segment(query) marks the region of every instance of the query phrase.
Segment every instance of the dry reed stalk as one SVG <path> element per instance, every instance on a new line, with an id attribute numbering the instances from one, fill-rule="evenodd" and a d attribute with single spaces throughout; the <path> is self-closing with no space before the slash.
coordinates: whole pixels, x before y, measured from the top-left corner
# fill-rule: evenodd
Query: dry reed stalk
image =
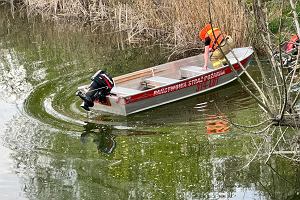
<path id="1" fill-rule="evenodd" d="M 126 33 L 129 42 L 135 42 L 146 39 L 151 40 L 156 40 L 174 47 L 178 49 L 185 49 L 199 47 L 198 31 L 208 22 L 208 0 L 187 0 L 183 1 L 173 0 L 151 0 L 135 1 L 127 3 L 122 3 L 125 1 L 111 0 L 40 0 L 23 0 L 24 4 L 27 8 L 28 16 L 36 15 L 40 15 L 45 19 L 53 18 L 54 19 L 71 19 L 86 22 L 92 25 L 93 29 L 105 26 L 108 23 L 114 31 L 121 31 Z M 247 40 L 247 27 L 249 23 L 247 16 L 239 0 L 215 0 L 213 4 L 213 20 L 219 22 L 222 30 L 231 35 L 236 40 L 238 45 L 246 44 Z"/>

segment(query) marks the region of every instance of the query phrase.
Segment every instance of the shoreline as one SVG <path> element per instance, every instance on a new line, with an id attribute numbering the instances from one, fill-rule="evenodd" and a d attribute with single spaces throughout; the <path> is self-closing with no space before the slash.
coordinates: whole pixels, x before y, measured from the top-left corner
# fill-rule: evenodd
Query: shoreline
<path id="1" fill-rule="evenodd" d="M 108 0 L 104 2 L 100 0 L 92 1 L 70 1 L 54 0 L 50 1 L 30 0 L 26 1 L 19 0 L 6 2 L 15 5 L 10 7 L 12 13 L 19 12 L 24 13 L 29 20 L 39 15 L 43 20 L 58 21 L 64 23 L 71 23 L 83 26 L 89 26 L 92 31 L 107 31 L 107 27 L 110 27 L 110 31 L 119 32 L 125 35 L 125 40 L 130 44 L 134 44 L 146 41 L 151 41 L 168 46 L 173 49 L 173 52 L 185 53 L 186 51 L 202 49 L 203 45 L 198 37 L 198 33 L 202 26 L 206 24 L 208 19 L 207 0 L 188 0 L 184 2 L 179 2 L 175 0 L 170 0 L 166 2 L 147 0 L 140 2 L 134 2 L 130 1 L 126 3 L 120 0 Z M 220 22 L 219 27 L 226 33 L 232 36 L 238 46 L 247 44 L 249 35 L 247 32 L 249 21 L 247 14 L 242 5 L 236 4 L 239 0 L 225 0 L 227 1 L 215 0 L 213 6 L 219 7 L 220 11 L 212 13 L 214 20 Z M 237 13 L 236 15 L 224 16 L 224 12 L 233 13 Z"/>

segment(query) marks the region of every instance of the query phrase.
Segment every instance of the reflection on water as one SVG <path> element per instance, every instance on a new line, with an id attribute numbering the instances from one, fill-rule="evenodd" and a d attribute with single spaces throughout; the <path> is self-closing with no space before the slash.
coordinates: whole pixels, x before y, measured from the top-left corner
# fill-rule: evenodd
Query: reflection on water
<path id="1" fill-rule="evenodd" d="M 207 134 L 220 134 L 228 132 L 230 129 L 230 124 L 227 118 L 224 114 L 218 114 L 216 115 L 208 115 L 206 119 L 206 126 Z"/>
<path id="2" fill-rule="evenodd" d="M 105 125 L 96 126 L 96 127 L 92 124 L 88 123 L 87 125 L 84 125 L 85 130 L 84 131 L 81 135 L 81 139 L 82 143 L 87 143 L 87 141 L 91 136 L 93 139 L 93 141 L 97 146 L 98 151 L 109 154 L 111 154 L 116 147 L 115 135 L 112 135 L 112 127 Z"/>
<path id="3" fill-rule="evenodd" d="M 9 130 L 6 126 L 8 122 L 19 114 L 17 109 L 15 105 L 6 103 L 0 100 L 0 139 L 1 137 L 0 144 L 0 153 L 1 151 L 0 158 L 1 162 L 0 163 L 0 199 L 5 199 L 9 200 L 18 199 L 26 199 L 23 190 L 22 192 L 23 185 L 15 172 L 14 164 L 15 160 L 11 159 L 10 157 L 14 150 L 6 147 L 5 143 L 4 132 Z"/>
<path id="4" fill-rule="evenodd" d="M 227 119 L 233 120 L 237 123 L 253 124 L 260 121 L 260 111 L 252 100 L 236 82 L 208 93 L 156 108 L 127 117 L 116 116 L 104 113 L 86 113 L 79 108 L 81 101 L 74 95 L 78 85 L 88 83 L 90 75 L 99 69 L 105 69 L 115 76 L 162 63 L 166 60 L 164 49 L 159 47 L 136 48 L 118 45 L 119 36 L 92 33 L 72 29 L 45 22 L 41 23 L 38 19 L 32 24 L 17 17 L 13 20 L 0 10 L 0 39 L 1 97 L 8 102 L 17 103 L 19 115 L 9 118 L 1 132 L 4 149 L 11 149 L 5 159 L 9 159 L 14 172 L 19 176 L 14 179 L 22 185 L 14 190 L 24 193 L 28 199 L 241 199 L 290 199 L 299 197 L 299 167 L 279 158 L 272 158 L 269 166 L 258 160 L 246 166 L 252 152 L 256 150 L 251 144 L 253 136 L 244 133 L 234 127 L 229 126 Z M 7 191 L 6 196 L 15 197 L 14 193 Z M 0 176 L 0 182 L 6 182 L 4 176 Z"/>
<path id="5" fill-rule="evenodd" d="M 10 103 L 21 103 L 25 100 L 32 88 L 31 84 L 26 81 L 27 76 L 26 75 L 26 71 L 23 65 L 22 65 L 19 57 L 14 50 L 2 49 L 1 46 L 1 42 L 0 45 L 0 74 L 1 72 L 0 81 L 0 90 L 2 102 L 3 101 Z"/>

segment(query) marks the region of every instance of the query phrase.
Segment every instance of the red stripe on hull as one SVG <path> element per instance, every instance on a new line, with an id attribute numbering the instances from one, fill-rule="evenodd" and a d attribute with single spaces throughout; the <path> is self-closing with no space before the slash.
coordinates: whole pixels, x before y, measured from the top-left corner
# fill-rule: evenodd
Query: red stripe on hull
<path id="1" fill-rule="evenodd" d="M 125 104 L 128 104 L 146 99 L 172 92 L 178 91 L 179 90 L 197 85 L 197 89 L 198 91 L 206 89 L 215 87 L 217 85 L 219 77 L 226 75 L 231 73 L 232 71 L 230 66 L 212 72 L 208 74 L 201 75 L 196 77 L 187 79 L 180 82 L 169 85 L 155 89 L 150 90 L 143 93 L 138 94 L 131 96 L 125 98 Z M 250 57 L 247 58 L 241 61 L 241 64 L 244 65 L 250 60 Z M 237 63 L 233 65 L 233 66 L 235 70 L 239 70 L 240 68 L 239 64 Z"/>

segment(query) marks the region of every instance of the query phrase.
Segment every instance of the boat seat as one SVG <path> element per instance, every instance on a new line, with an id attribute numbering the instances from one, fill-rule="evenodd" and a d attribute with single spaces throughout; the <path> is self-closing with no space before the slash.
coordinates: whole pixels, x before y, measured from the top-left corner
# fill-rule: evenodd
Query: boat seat
<path id="1" fill-rule="evenodd" d="M 180 68 L 181 76 L 182 78 L 186 78 L 196 76 L 207 73 L 208 72 L 213 70 L 209 69 L 206 70 L 201 67 L 197 66 L 185 66 L 187 67 L 182 67 Z"/>
<path id="2" fill-rule="evenodd" d="M 181 81 L 177 79 L 168 78 L 166 77 L 154 76 L 152 77 L 151 77 L 144 79 L 145 84 L 148 86 L 154 87 L 158 87 L 164 85 L 175 83 Z"/>
<path id="3" fill-rule="evenodd" d="M 137 90 L 135 89 L 129 88 L 118 86 L 114 86 L 110 92 L 112 94 L 123 96 L 133 95 L 141 92 L 141 90 Z"/>

